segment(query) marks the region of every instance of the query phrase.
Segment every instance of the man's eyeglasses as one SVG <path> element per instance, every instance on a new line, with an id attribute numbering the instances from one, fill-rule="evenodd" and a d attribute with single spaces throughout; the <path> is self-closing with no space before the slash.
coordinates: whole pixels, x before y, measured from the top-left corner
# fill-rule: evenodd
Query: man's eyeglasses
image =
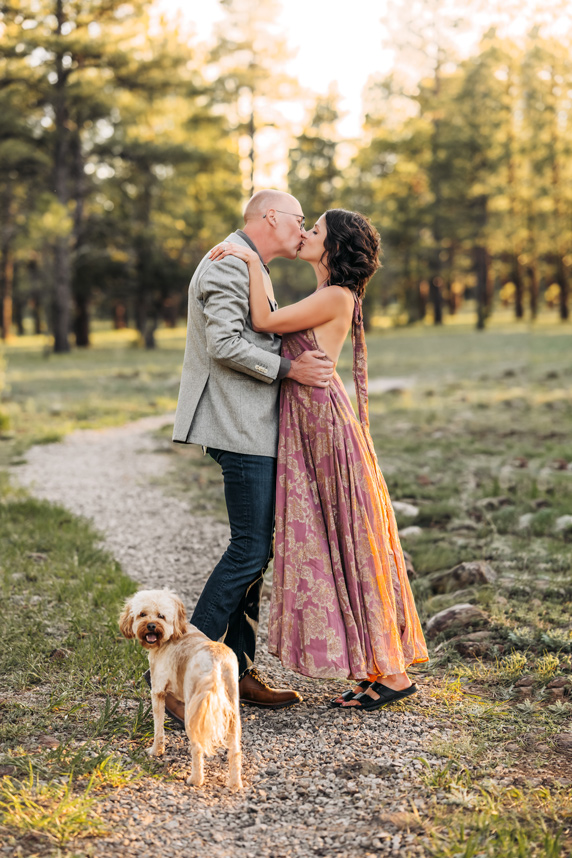
<path id="1" fill-rule="evenodd" d="M 299 219 L 299 225 L 300 229 L 304 229 L 305 223 L 305 216 L 303 216 L 293 213 L 280 210 L 273 210 L 280 213 L 284 213 L 295 217 Z M 266 218 L 267 214 L 264 214 L 262 219 Z"/>

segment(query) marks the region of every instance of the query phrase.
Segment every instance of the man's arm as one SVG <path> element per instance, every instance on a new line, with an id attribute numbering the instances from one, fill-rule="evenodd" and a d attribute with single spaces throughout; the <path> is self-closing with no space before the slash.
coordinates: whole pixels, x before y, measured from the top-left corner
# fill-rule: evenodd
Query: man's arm
<path id="1" fill-rule="evenodd" d="M 249 313 L 248 272 L 246 264 L 234 257 L 228 257 L 223 260 L 212 263 L 201 276 L 200 287 L 206 324 L 207 351 L 209 356 L 231 368 L 256 378 L 270 384 L 277 378 L 281 364 L 280 356 L 254 345 L 244 338 L 243 333 L 246 319 Z"/>

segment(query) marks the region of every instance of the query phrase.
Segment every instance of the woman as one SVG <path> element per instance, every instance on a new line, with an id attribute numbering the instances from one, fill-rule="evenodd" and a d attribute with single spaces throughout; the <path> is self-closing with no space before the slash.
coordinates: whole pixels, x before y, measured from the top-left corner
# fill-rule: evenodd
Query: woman
<path id="1" fill-rule="evenodd" d="M 312 296 L 272 313 L 264 285 L 259 256 L 250 248 L 232 244 L 222 244 L 210 252 L 214 259 L 232 254 L 248 263 L 250 278 L 250 306 L 253 329 L 283 334 L 282 355 L 294 360 L 302 351 L 320 349 L 336 363 L 351 326 L 354 355 L 354 377 L 358 406 L 358 420 L 337 372 L 328 388 L 307 387 L 285 378 L 281 387 L 276 509 L 276 543 L 269 627 L 269 650 L 289 668 L 311 677 L 356 679 L 359 683 L 332 701 L 332 705 L 369 711 L 410 695 L 417 690 L 405 671 L 410 664 L 429 660 L 412 594 L 387 488 L 377 462 L 369 429 L 367 398 L 367 366 L 361 304 L 367 282 L 379 266 L 379 235 L 367 219 L 358 213 L 333 208 L 320 217 L 314 228 L 306 233 L 298 256 L 313 266 L 318 284 Z"/>

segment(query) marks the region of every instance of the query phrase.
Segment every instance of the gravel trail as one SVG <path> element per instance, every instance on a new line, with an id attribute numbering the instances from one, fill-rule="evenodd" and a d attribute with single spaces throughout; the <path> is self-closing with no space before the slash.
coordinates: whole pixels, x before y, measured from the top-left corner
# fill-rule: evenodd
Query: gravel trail
<path id="1" fill-rule="evenodd" d="M 161 765 L 173 780 L 146 778 L 111 795 L 102 809 L 111 832 L 97 841 L 96 851 L 123 858 L 139 857 L 143 850 L 169 858 L 304 858 L 311 856 L 429 855 L 423 826 L 431 813 L 431 798 L 421 779 L 423 757 L 432 767 L 444 764 L 429 752 L 434 739 L 451 738 L 451 726 L 436 717 L 430 685 L 418 681 L 420 693 L 403 705 L 367 715 L 327 708 L 330 697 L 344 687 L 340 683 L 309 680 L 287 671 L 265 649 L 269 590 L 264 591 L 257 665 L 273 684 L 294 687 L 302 693 L 305 702 L 293 709 L 271 712 L 242 706 L 245 790 L 233 795 L 225 787 L 226 760 L 222 752 L 207 761 L 205 787 L 198 789 L 186 784 L 191 765 L 186 738 L 176 731 L 167 734 L 167 749 Z M 151 432 L 172 421 L 172 414 L 140 420 L 119 428 L 73 432 L 61 443 L 36 447 L 28 452 L 27 463 L 14 470 L 14 478 L 36 496 L 56 502 L 89 519 L 104 536 L 105 545 L 131 577 L 145 587 L 170 586 L 181 595 L 190 612 L 208 574 L 228 543 L 228 528 L 208 517 L 193 516 L 185 502 L 166 493 L 164 479 L 173 463 Z"/>

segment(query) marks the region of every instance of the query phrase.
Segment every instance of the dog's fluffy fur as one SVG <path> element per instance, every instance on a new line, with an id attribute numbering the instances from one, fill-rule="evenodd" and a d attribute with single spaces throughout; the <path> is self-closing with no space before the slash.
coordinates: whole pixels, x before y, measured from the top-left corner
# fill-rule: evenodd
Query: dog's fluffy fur
<path id="1" fill-rule="evenodd" d="M 185 726 L 191 749 L 192 761 L 191 783 L 200 787 L 204 781 L 204 755 L 211 755 L 220 746 L 228 747 L 229 765 L 228 786 L 232 789 L 241 789 L 241 728 L 238 687 L 238 661 L 233 651 L 224 644 L 212 641 L 196 628 L 187 622 L 184 604 L 171 590 L 141 590 L 127 601 L 119 621 L 120 631 L 127 638 L 137 638 L 141 645 L 148 650 L 151 678 L 154 725 L 154 742 L 148 752 L 152 756 L 163 754 L 165 746 L 164 728 L 165 696 L 168 691 L 185 704 Z"/>

